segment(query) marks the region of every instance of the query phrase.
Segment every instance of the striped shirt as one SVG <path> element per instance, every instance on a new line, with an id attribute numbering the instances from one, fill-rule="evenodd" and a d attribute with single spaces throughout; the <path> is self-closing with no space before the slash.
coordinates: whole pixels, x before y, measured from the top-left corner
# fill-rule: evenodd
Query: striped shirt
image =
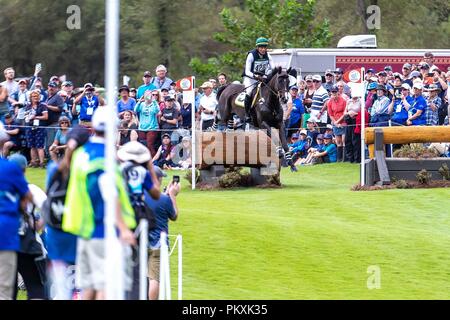
<path id="1" fill-rule="evenodd" d="M 438 109 L 441 107 L 442 103 L 442 99 L 437 96 L 433 99 L 427 99 L 427 107 L 425 111 L 426 123 L 426 125 L 430 125 L 433 126 L 438 125 Z M 435 105 L 436 109 L 437 110 L 433 111 L 430 105 L 433 103 Z"/>
<path id="2" fill-rule="evenodd" d="M 315 91 L 312 100 L 313 100 L 311 108 L 311 116 L 313 116 L 317 118 L 320 122 L 325 123 L 327 122 L 327 114 L 326 107 L 320 118 L 318 116 L 319 113 L 326 104 L 330 98 L 329 97 L 327 90 L 322 86 L 320 88 Z"/>

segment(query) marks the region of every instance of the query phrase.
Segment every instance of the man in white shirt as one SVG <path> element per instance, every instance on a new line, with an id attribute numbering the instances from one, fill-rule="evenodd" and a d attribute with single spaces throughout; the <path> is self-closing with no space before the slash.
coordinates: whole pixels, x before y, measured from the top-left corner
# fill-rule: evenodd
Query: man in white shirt
<path id="1" fill-rule="evenodd" d="M 213 92 L 213 85 L 207 81 L 201 87 L 203 90 L 204 95 L 201 97 L 200 102 L 199 111 L 201 115 L 201 125 L 202 131 L 206 130 L 213 126 L 216 113 L 217 105 L 217 101 L 216 96 Z"/>

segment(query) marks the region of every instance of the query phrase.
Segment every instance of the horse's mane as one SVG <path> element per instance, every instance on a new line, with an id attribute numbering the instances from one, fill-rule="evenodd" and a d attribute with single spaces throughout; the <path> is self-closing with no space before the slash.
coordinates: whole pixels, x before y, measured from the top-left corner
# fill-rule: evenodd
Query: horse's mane
<path id="1" fill-rule="evenodd" d="M 270 75 L 269 73 L 267 80 L 267 83 L 271 81 L 274 76 L 282 71 L 282 67 L 281 66 L 277 66 L 279 67 L 275 67 L 272 71 Z"/>

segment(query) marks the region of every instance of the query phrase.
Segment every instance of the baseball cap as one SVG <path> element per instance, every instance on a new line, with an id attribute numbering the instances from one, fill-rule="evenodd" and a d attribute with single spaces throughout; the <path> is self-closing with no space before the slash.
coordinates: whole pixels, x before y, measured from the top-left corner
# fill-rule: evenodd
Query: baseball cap
<path id="1" fill-rule="evenodd" d="M 164 133 L 161 138 L 164 139 L 166 137 L 168 137 L 170 139 L 171 138 L 170 134 L 166 133 Z"/>
<path id="2" fill-rule="evenodd" d="M 70 81 L 65 81 L 62 83 L 62 87 L 69 86 L 73 86 L 73 83 Z"/>
<path id="3" fill-rule="evenodd" d="M 16 153 L 8 157 L 8 160 L 13 163 L 15 163 L 23 170 L 25 170 L 27 166 L 27 160 L 23 155 Z"/>
<path id="4" fill-rule="evenodd" d="M 297 133 L 295 133 L 292 135 L 292 139 L 298 139 L 299 138 L 299 134 Z"/>
<path id="5" fill-rule="evenodd" d="M 322 134 L 318 134 L 316 138 L 317 139 L 323 140 L 324 139 L 324 135 Z"/>
<path id="6" fill-rule="evenodd" d="M 416 83 L 414 83 L 413 88 L 421 90 L 423 89 L 423 84 L 418 82 Z"/>
<path id="7" fill-rule="evenodd" d="M 419 77 L 420 76 L 420 72 L 415 70 L 416 71 L 411 72 L 411 77 Z"/>
<path id="8" fill-rule="evenodd" d="M 23 83 L 27 84 L 27 80 L 25 79 L 20 79 L 18 82 L 18 84 Z"/>
<path id="9" fill-rule="evenodd" d="M 54 88 L 58 87 L 57 83 L 53 81 L 51 81 L 48 83 L 48 87 L 53 87 Z"/>
<path id="10" fill-rule="evenodd" d="M 407 83 L 403 83 L 401 87 L 405 89 L 410 90 L 411 88 L 409 84 Z"/>
<path id="11" fill-rule="evenodd" d="M 167 177 L 167 175 L 160 167 L 156 166 L 153 167 L 153 168 L 156 175 L 158 179 L 160 178 Z"/>
<path id="12" fill-rule="evenodd" d="M 145 71 L 143 76 L 146 77 L 151 77 L 152 76 L 150 71 Z"/>
<path id="13" fill-rule="evenodd" d="M 322 81 L 322 77 L 319 75 L 317 74 L 313 76 L 313 80 L 320 81 L 321 82 Z"/>
<path id="14" fill-rule="evenodd" d="M 376 90 L 377 88 L 377 84 L 376 82 L 372 82 L 368 84 L 367 90 Z"/>
<path id="15" fill-rule="evenodd" d="M 120 93 L 122 91 L 127 91 L 129 94 L 130 90 L 129 87 L 126 85 L 124 85 L 120 87 L 118 91 Z"/>
<path id="16" fill-rule="evenodd" d="M 295 85 L 294 85 L 290 87 L 290 90 L 298 90 L 298 87 Z"/>
<path id="17" fill-rule="evenodd" d="M 165 97 L 165 101 L 174 101 L 175 99 L 176 98 L 172 95 L 169 95 Z"/>
<path id="18" fill-rule="evenodd" d="M 374 73 L 375 75 L 376 71 L 376 70 L 372 68 L 369 68 L 367 71 L 367 73 Z"/>
<path id="19" fill-rule="evenodd" d="M 169 92 L 169 89 L 165 88 L 163 88 L 159 91 L 163 92 L 164 91 Z"/>
<path id="20" fill-rule="evenodd" d="M 402 68 L 405 68 L 410 70 L 412 67 L 410 63 L 405 63 Z"/>
<path id="21" fill-rule="evenodd" d="M 343 74 L 343 69 L 341 68 L 335 68 L 337 69 L 333 72 L 336 73 Z"/>
<path id="22" fill-rule="evenodd" d="M 323 137 L 323 139 L 331 139 L 334 137 L 330 134 L 324 134 Z"/>
<path id="23" fill-rule="evenodd" d="M 327 69 L 325 72 L 325 75 L 334 75 L 334 74 L 331 69 Z"/>
<path id="24" fill-rule="evenodd" d="M 430 68 L 429 64 L 425 62 L 422 62 L 418 65 L 420 65 L 420 69 L 428 69 Z"/>
<path id="25" fill-rule="evenodd" d="M 87 87 L 92 87 L 93 89 L 93 84 L 91 83 L 86 83 L 87 84 L 83 84 L 85 85 L 83 86 L 85 90 Z"/>
<path id="26" fill-rule="evenodd" d="M 333 85 L 330 90 L 332 92 L 338 92 L 339 91 L 337 86 Z"/>
<path id="27" fill-rule="evenodd" d="M 393 71 L 392 66 L 388 65 L 389 66 L 385 66 L 384 69 L 386 71 L 392 71 L 392 69 Z"/>
<path id="28" fill-rule="evenodd" d="M 307 135 L 307 131 L 304 129 L 303 128 L 300 132 L 300 135 Z"/>
<path id="29" fill-rule="evenodd" d="M 326 126 L 326 130 L 332 130 L 333 128 L 334 127 L 330 124 L 327 124 Z"/>
<path id="30" fill-rule="evenodd" d="M 307 75 L 304 80 L 307 81 L 311 80 L 312 81 L 313 80 L 313 76 L 311 75 Z"/>
<path id="31" fill-rule="evenodd" d="M 384 71 L 380 71 L 378 74 L 378 76 L 387 76 L 387 73 Z"/>
<path id="32" fill-rule="evenodd" d="M 398 73 L 394 73 L 394 79 L 398 79 L 397 78 L 401 80 L 402 80 L 402 76 Z"/>

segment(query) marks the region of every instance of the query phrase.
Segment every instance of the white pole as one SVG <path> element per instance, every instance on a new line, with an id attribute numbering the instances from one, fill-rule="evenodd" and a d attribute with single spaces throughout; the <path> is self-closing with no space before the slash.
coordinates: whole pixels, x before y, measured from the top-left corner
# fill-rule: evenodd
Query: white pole
<path id="1" fill-rule="evenodd" d="M 390 157 L 393 157 L 393 144 L 390 144 Z M 392 121 L 390 119 L 389 121 L 389 127 L 393 126 L 392 125 Z"/>
<path id="2" fill-rule="evenodd" d="M 163 245 L 164 257 L 164 264 L 165 270 L 164 275 L 165 273 L 165 287 L 166 293 L 165 291 L 166 298 L 167 300 L 171 300 L 171 293 L 170 274 L 169 249 L 167 244 L 167 240 L 166 240 Z M 165 235 L 165 239 L 167 239 L 167 235 Z"/>
<path id="3" fill-rule="evenodd" d="M 192 101 L 191 116 L 191 124 L 192 132 L 191 136 L 192 140 L 191 147 L 191 180 L 192 190 L 196 190 L 196 135 L 196 123 L 195 112 L 196 114 L 195 105 L 195 77 L 192 77 L 192 89 L 194 92 L 194 100 Z"/>
<path id="4" fill-rule="evenodd" d="M 361 104 L 361 173 L 360 182 L 361 186 L 365 186 L 365 128 L 365 92 L 366 91 L 362 90 L 361 95 L 362 95 Z M 364 68 L 361 68 L 362 81 L 361 84 L 364 89 Z"/>
<path id="5" fill-rule="evenodd" d="M 162 232 L 161 231 L 160 240 L 160 264 L 159 295 L 159 300 L 165 300 L 166 298 L 166 278 L 165 274 L 166 270 L 165 263 L 165 259 L 166 257 L 164 251 L 164 245 L 162 245 L 166 243 L 166 237 L 167 237 L 166 233 Z"/>
<path id="6" fill-rule="evenodd" d="M 105 74 L 107 97 L 107 107 L 110 111 L 106 124 L 105 159 L 105 169 L 108 185 L 114 188 L 115 184 L 116 152 L 115 146 L 116 134 L 115 122 L 117 117 L 115 88 L 118 82 L 119 46 L 119 26 L 120 22 L 119 15 L 120 0 L 106 0 L 106 24 L 105 43 L 106 47 L 105 56 Z M 105 205 L 105 222 L 106 278 L 105 289 L 106 299 L 111 300 L 116 300 L 123 299 L 124 294 L 122 284 L 121 270 L 118 265 L 123 261 L 122 256 L 122 248 L 117 238 L 115 227 L 117 193 L 116 196 L 107 197 Z"/>
<path id="7" fill-rule="evenodd" d="M 148 222 L 145 218 L 140 221 L 140 234 L 139 255 L 140 259 L 139 270 L 139 276 L 140 280 L 139 283 L 139 300 L 147 300 L 148 293 L 147 289 L 148 257 Z"/>
<path id="8" fill-rule="evenodd" d="M 178 300 L 182 300 L 182 275 L 183 271 L 182 266 L 182 235 L 179 235 L 177 236 L 178 240 Z"/>

